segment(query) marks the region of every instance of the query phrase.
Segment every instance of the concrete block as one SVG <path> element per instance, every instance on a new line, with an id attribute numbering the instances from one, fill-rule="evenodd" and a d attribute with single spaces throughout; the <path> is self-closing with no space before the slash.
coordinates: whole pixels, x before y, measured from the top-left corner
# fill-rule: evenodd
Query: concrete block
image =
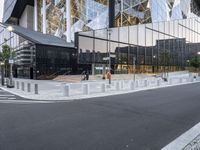
<path id="1" fill-rule="evenodd" d="M 24 86 L 24 82 L 21 82 L 21 90 L 24 91 L 25 90 Z"/>
<path id="2" fill-rule="evenodd" d="M 39 93 L 38 90 L 39 92 L 38 85 L 38 84 L 35 84 L 34 87 L 35 94 L 39 94 Z"/>
<path id="3" fill-rule="evenodd" d="M 169 80 L 169 84 L 172 85 L 173 85 L 173 78 L 170 78 Z"/>
<path id="4" fill-rule="evenodd" d="M 16 81 L 16 85 L 17 89 L 21 88 L 19 86 L 19 81 Z"/>
<path id="5" fill-rule="evenodd" d="M 83 84 L 83 94 L 85 95 L 89 95 L 90 91 L 89 93 L 89 84 Z"/>
<path id="6" fill-rule="evenodd" d="M 121 90 L 125 89 L 124 88 L 124 81 L 121 81 Z"/>
<path id="7" fill-rule="evenodd" d="M 70 86 L 66 84 L 63 86 L 63 95 L 69 97 L 70 95 Z"/>
<path id="8" fill-rule="evenodd" d="M 135 82 L 133 81 L 131 81 L 130 85 L 130 89 L 133 90 L 135 89 Z"/>
<path id="9" fill-rule="evenodd" d="M 161 80 L 159 78 L 157 81 L 157 86 L 160 86 L 161 84 Z"/>
<path id="10" fill-rule="evenodd" d="M 138 88 L 139 86 L 139 81 L 137 79 L 135 82 L 135 88 Z"/>
<path id="11" fill-rule="evenodd" d="M 27 83 L 27 92 L 31 92 L 31 84 L 29 83 Z"/>
<path id="12" fill-rule="evenodd" d="M 102 83 L 101 86 L 101 92 L 104 93 L 106 92 L 106 87 L 105 83 Z"/>
<path id="13" fill-rule="evenodd" d="M 116 90 L 119 91 L 120 89 L 120 83 L 118 82 L 116 82 Z"/>
<path id="14" fill-rule="evenodd" d="M 180 78 L 179 81 L 181 83 L 183 83 L 183 78 Z"/>
<path id="15" fill-rule="evenodd" d="M 144 86 L 147 87 L 148 87 L 148 80 L 147 78 L 144 82 Z"/>

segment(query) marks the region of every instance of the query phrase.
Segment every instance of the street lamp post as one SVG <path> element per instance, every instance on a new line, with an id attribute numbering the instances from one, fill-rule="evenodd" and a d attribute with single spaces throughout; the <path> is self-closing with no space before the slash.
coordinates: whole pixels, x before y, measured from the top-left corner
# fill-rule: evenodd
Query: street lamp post
<path id="1" fill-rule="evenodd" d="M 156 59 L 156 55 L 154 55 L 153 58 L 153 63 L 152 61 L 153 69 L 153 73 L 155 73 L 155 67 L 154 63 L 155 61 L 154 60 Z"/>
<path id="2" fill-rule="evenodd" d="M 109 60 L 109 84 L 111 84 L 111 48 L 110 41 L 111 35 L 111 31 L 108 27 L 107 30 L 108 34 L 109 38 L 108 36 L 108 42 L 109 46 L 108 46 Z"/>
<path id="3" fill-rule="evenodd" d="M 4 86 L 4 62 L 1 62 L 1 85 Z"/>
<path id="4" fill-rule="evenodd" d="M 190 62 L 189 58 L 186 62 L 187 62 L 187 67 L 189 67 L 190 63 Z"/>
<path id="5" fill-rule="evenodd" d="M 11 32 L 13 31 L 13 27 L 12 26 L 8 26 L 7 29 L 9 31 L 10 35 L 10 56 L 9 60 L 10 68 L 10 79 L 8 87 L 11 88 L 13 88 L 14 87 L 13 82 L 13 74 L 12 70 L 13 64 L 13 59 L 11 47 Z"/>
<path id="6" fill-rule="evenodd" d="M 134 75 L 133 78 L 135 84 L 136 76 L 136 57 L 134 55 L 133 60 L 133 73 Z"/>
<path id="7" fill-rule="evenodd" d="M 200 76 L 200 67 L 198 70 L 198 76 Z M 196 53 L 198 54 L 196 55 L 200 56 L 200 51 Z M 199 58 L 198 57 L 198 59 L 199 59 Z"/>

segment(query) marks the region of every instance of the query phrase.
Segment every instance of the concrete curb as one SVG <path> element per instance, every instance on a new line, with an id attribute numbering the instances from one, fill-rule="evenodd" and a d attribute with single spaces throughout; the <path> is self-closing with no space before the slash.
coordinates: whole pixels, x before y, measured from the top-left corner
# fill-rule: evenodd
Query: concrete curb
<path id="1" fill-rule="evenodd" d="M 187 131 L 179 137 L 163 148 L 160 150 L 196 150 L 200 148 L 199 146 L 200 142 L 199 140 L 200 138 L 200 123 L 199 123 L 193 127 L 189 130 Z"/>

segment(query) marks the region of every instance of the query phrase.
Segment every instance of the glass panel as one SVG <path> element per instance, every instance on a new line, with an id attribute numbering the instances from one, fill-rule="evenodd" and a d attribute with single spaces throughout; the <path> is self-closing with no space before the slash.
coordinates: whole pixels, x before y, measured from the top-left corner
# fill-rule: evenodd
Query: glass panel
<path id="1" fill-rule="evenodd" d="M 130 26 L 129 28 L 130 32 L 129 35 L 130 37 L 129 36 L 130 42 L 131 43 L 129 44 L 138 45 L 138 26 L 136 25 L 134 26 Z"/>
<path id="2" fill-rule="evenodd" d="M 119 30 L 120 28 L 119 32 L 120 30 L 120 42 L 127 43 L 128 43 L 128 37 L 129 33 L 128 32 L 128 27 L 120 27 Z"/>
<path id="3" fill-rule="evenodd" d="M 111 35 L 110 39 L 113 41 L 114 41 L 118 42 L 119 40 L 119 36 L 120 34 L 120 39 L 121 37 L 120 41 L 123 42 L 122 37 L 123 35 L 124 37 L 123 33 L 121 36 L 121 33 L 119 34 L 119 28 L 113 28 L 111 29 L 110 30 L 110 35 Z"/>

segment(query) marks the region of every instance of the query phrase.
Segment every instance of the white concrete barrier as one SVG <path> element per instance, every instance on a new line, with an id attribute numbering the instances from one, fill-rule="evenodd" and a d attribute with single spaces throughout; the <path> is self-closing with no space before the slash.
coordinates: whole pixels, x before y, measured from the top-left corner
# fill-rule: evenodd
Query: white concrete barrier
<path id="1" fill-rule="evenodd" d="M 83 84 L 83 94 L 85 95 L 89 95 L 90 91 L 89 93 L 89 84 Z"/>
<path id="2" fill-rule="evenodd" d="M 101 92 L 104 93 L 106 92 L 106 87 L 105 83 L 102 83 L 101 86 Z"/>
<path id="3" fill-rule="evenodd" d="M 139 86 L 139 81 L 137 79 L 135 82 L 135 88 L 138 88 Z"/>
<path id="4" fill-rule="evenodd" d="M 19 86 L 19 81 L 16 81 L 16 85 L 17 89 L 21 88 Z"/>
<path id="5" fill-rule="evenodd" d="M 173 85 L 173 78 L 169 78 L 169 84 L 172 85 Z"/>
<path id="6" fill-rule="evenodd" d="M 135 83 L 136 82 L 132 81 L 130 83 L 130 89 L 133 90 L 135 89 Z"/>
<path id="7" fill-rule="evenodd" d="M 30 94 L 31 90 L 31 84 L 29 83 L 27 83 L 27 92 L 29 92 Z"/>
<path id="8" fill-rule="evenodd" d="M 116 91 L 119 91 L 120 89 L 120 83 L 118 82 L 116 82 Z"/>
<path id="9" fill-rule="evenodd" d="M 63 96 L 65 96 L 69 97 L 70 95 L 70 86 L 67 84 L 66 83 L 63 87 Z"/>
<path id="10" fill-rule="evenodd" d="M 124 88 L 124 81 L 121 81 L 121 90 L 125 89 Z"/>
<path id="11" fill-rule="evenodd" d="M 148 87 L 148 79 L 145 79 L 144 82 L 144 86 L 147 87 Z"/>
<path id="12" fill-rule="evenodd" d="M 161 84 L 161 80 L 159 78 L 157 81 L 157 86 L 160 86 Z"/>
<path id="13" fill-rule="evenodd" d="M 183 78 L 180 78 L 179 81 L 181 83 L 183 83 Z"/>
<path id="14" fill-rule="evenodd" d="M 24 82 L 21 82 L 21 90 L 24 91 L 25 90 L 24 86 Z"/>
<path id="15" fill-rule="evenodd" d="M 64 96 L 68 96 L 79 95 L 87 95 L 97 93 L 101 93 L 118 91 L 129 90 L 134 90 L 139 88 L 140 89 L 150 87 L 157 87 L 171 85 L 185 83 L 194 81 L 193 80 L 193 78 L 190 74 L 190 78 L 189 76 L 179 76 L 181 77 L 175 76 L 170 76 L 172 77 L 168 78 L 168 82 L 164 82 L 161 78 L 147 78 L 139 79 L 135 80 L 135 83 L 133 80 L 129 80 L 113 81 L 111 85 L 107 84 L 105 81 L 97 82 L 76 83 L 71 84 L 62 86 Z"/>
<path id="16" fill-rule="evenodd" d="M 39 94 L 38 89 L 39 91 L 38 86 L 38 84 L 35 84 L 34 87 L 35 91 L 34 89 L 35 93 L 34 91 L 35 94 Z"/>

